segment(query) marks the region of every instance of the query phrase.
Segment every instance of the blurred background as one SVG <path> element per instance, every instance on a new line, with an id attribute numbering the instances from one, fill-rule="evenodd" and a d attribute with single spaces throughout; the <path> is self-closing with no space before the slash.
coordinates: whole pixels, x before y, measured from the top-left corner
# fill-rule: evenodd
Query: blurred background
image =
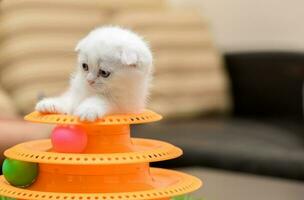
<path id="1" fill-rule="evenodd" d="M 304 1 L 300 0 L 287 1 L 281 0 L 254 1 L 248 0 L 110 0 L 1 0 L 0 5 L 0 152 L 17 143 L 28 140 L 48 137 L 50 127 L 31 124 L 22 121 L 22 116 L 32 111 L 36 102 L 44 97 L 60 94 L 67 87 L 70 74 L 75 67 L 76 59 L 74 48 L 78 40 L 84 36 L 93 28 L 108 24 L 119 25 L 136 31 L 149 41 L 155 57 L 155 77 L 151 100 L 148 107 L 164 115 L 165 120 L 157 124 L 133 126 L 134 136 L 161 139 L 172 143 L 184 149 L 184 157 L 155 165 L 165 167 L 180 168 L 202 178 L 206 185 L 194 195 L 208 200 L 269 199 L 283 200 L 304 199 L 304 127 L 303 118 L 304 88 L 304 30 L 303 13 Z"/>

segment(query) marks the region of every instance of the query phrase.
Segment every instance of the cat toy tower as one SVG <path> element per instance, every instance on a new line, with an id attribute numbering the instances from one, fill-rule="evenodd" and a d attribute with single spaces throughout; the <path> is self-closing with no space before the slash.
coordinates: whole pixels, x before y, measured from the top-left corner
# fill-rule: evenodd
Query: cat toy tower
<path id="1" fill-rule="evenodd" d="M 176 158 L 182 154 L 182 150 L 166 142 L 148 139 L 130 138 L 130 125 L 159 121 L 162 117 L 156 113 L 146 109 L 142 114 L 116 115 L 107 116 L 95 122 L 89 123 L 80 122 L 77 117 L 68 115 L 32 113 L 26 116 L 25 120 L 38 123 L 45 123 L 58 124 L 52 134 L 51 139 L 31 141 L 19 144 L 5 151 L 6 160 L 3 165 L 3 172 L 4 176 L 0 177 L 0 196 L 4 199 L 33 200 L 156 200 L 168 200 L 173 197 L 192 192 L 200 187 L 202 183 L 199 179 L 183 173 L 171 170 L 155 168 L 150 167 L 148 163 Z"/>

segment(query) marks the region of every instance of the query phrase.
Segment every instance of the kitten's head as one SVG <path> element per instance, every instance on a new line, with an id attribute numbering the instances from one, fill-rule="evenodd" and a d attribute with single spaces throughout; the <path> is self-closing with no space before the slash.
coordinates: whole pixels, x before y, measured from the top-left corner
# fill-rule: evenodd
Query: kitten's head
<path id="1" fill-rule="evenodd" d="M 128 86 L 136 84 L 143 84 L 142 81 L 148 80 L 152 70 L 152 54 L 148 46 L 141 37 L 131 31 L 117 27 L 107 26 L 109 27 L 104 27 L 98 28 L 92 31 L 78 43 L 75 49 L 78 53 L 78 72 L 82 74 L 86 84 L 91 88 L 99 92 L 104 92 L 115 89 L 127 89 Z"/>

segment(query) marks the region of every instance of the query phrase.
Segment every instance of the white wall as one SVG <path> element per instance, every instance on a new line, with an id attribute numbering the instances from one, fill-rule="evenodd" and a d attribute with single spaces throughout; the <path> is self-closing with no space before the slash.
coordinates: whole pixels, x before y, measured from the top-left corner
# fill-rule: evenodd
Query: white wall
<path id="1" fill-rule="evenodd" d="M 172 5 L 181 8 L 187 7 L 201 10 L 202 15 L 208 18 L 217 44 L 220 49 L 225 52 L 249 50 L 289 50 L 304 51 L 304 0 L 169 0 Z"/>

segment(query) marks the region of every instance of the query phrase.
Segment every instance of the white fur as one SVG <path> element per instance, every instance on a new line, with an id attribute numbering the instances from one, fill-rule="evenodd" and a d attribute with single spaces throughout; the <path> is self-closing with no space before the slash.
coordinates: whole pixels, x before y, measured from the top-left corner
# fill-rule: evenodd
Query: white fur
<path id="1" fill-rule="evenodd" d="M 152 75 L 152 55 L 148 46 L 141 37 L 128 30 L 117 27 L 108 26 L 95 29 L 78 43 L 75 49 L 78 53 L 78 65 L 76 71 L 72 77 L 69 89 L 59 97 L 47 98 L 39 102 L 36 106 L 36 110 L 45 113 L 53 113 L 74 114 L 84 121 L 93 121 L 105 115 L 119 113 L 135 113 L 142 112 L 145 106 L 148 94 L 149 86 Z M 106 78 L 98 76 L 99 69 L 111 72 L 110 76 Z M 84 71 L 82 65 L 83 63 L 87 63 L 89 67 L 89 71 Z M 90 86 L 89 81 L 94 83 Z"/>

